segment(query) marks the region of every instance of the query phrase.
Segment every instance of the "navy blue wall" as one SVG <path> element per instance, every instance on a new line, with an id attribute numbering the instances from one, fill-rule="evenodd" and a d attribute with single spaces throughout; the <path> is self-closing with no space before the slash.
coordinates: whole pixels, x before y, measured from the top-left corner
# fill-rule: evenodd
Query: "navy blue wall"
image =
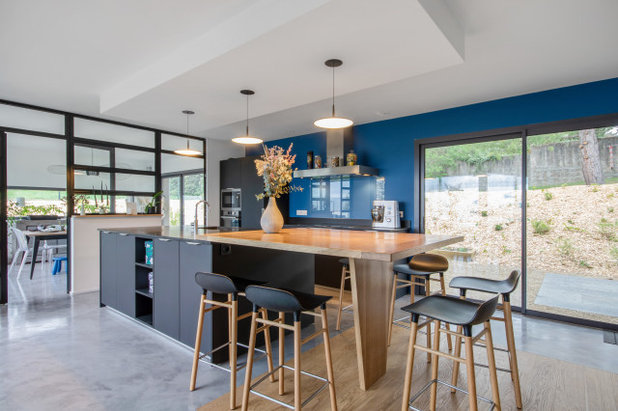
<path id="1" fill-rule="evenodd" d="M 399 201 L 407 220 L 412 219 L 414 197 L 413 186 L 413 156 L 415 139 L 481 131 L 614 113 L 618 113 L 618 78 L 497 100 L 428 113 L 366 124 L 353 127 L 354 149 L 359 157 L 359 163 L 377 168 L 385 180 L 385 199 Z M 296 164 L 299 169 L 306 168 L 306 151 L 313 151 L 325 158 L 326 151 L 325 132 L 311 134 L 268 142 L 268 146 L 275 144 L 286 148 L 290 143 L 294 143 L 293 153 L 297 154 Z M 351 218 L 370 218 L 371 195 L 374 191 L 375 178 L 355 177 L 352 184 L 353 198 Z M 308 210 L 308 217 L 321 217 L 311 214 L 309 180 L 294 179 L 293 183 L 304 188 L 303 192 L 290 194 L 290 216 L 296 217 L 296 209 Z M 259 154 L 260 148 L 247 150 L 248 155 Z"/>

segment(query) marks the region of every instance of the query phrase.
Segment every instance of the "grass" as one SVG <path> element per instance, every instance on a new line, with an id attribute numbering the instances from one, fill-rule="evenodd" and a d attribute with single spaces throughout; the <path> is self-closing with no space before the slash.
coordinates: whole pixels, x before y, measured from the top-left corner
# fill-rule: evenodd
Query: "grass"
<path id="1" fill-rule="evenodd" d="M 26 201 L 39 200 L 59 200 L 66 196 L 66 191 L 46 190 L 35 190 L 13 189 L 7 189 L 7 196 L 9 200 L 15 200 L 16 198 L 23 197 Z"/>
<path id="2" fill-rule="evenodd" d="M 535 234 L 540 234 L 540 235 L 548 233 L 551 229 L 549 223 L 545 221 L 541 220 L 534 220 L 534 218 L 531 222 L 532 227 Z"/>
<path id="3" fill-rule="evenodd" d="M 549 200 L 553 199 L 553 194 L 549 192 L 545 192 L 544 194 L 545 200 L 549 201 Z"/>
<path id="4" fill-rule="evenodd" d="M 494 228 L 496 230 L 494 231 L 499 231 L 503 230 L 503 226 L 500 224 L 496 224 Z"/>
<path id="5" fill-rule="evenodd" d="M 608 240 L 613 241 L 618 241 L 618 220 L 614 221 L 613 223 L 604 218 L 602 218 L 598 224 L 598 230 L 600 234 Z"/>
<path id="6" fill-rule="evenodd" d="M 562 256 L 570 256 L 573 254 L 574 248 L 571 242 L 568 238 L 563 238 L 561 237 L 556 240 L 556 245 L 559 252 Z"/>
<path id="7" fill-rule="evenodd" d="M 610 249 L 610 254 L 614 259 L 618 260 L 618 247 L 616 246 L 615 246 Z"/>
<path id="8" fill-rule="evenodd" d="M 589 264 L 589 263 L 584 260 L 580 260 L 579 262 L 579 266 L 590 269 L 594 268 Z"/>

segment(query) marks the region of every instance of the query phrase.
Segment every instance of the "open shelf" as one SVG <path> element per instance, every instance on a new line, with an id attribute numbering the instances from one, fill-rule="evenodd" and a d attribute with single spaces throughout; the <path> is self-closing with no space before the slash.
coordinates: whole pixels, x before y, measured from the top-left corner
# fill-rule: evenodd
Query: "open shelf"
<path id="1" fill-rule="evenodd" d="M 153 317 L 151 312 L 150 314 L 146 314 L 139 316 L 135 317 L 139 320 L 151 326 L 152 326 L 153 322 Z"/>
<path id="2" fill-rule="evenodd" d="M 136 293 L 144 296 L 149 298 L 153 298 L 153 295 L 154 294 L 150 293 L 148 288 L 145 288 L 141 289 L 136 289 Z"/>

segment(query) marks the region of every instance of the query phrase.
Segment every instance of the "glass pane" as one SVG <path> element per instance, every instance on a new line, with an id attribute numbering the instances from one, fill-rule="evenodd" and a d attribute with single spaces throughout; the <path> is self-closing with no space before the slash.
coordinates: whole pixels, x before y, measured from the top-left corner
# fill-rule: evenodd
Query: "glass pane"
<path id="1" fill-rule="evenodd" d="M 98 192 L 102 190 L 110 190 L 110 173 L 98 172 L 88 172 L 76 170 L 75 175 L 75 188 L 78 189 L 89 190 L 93 192 Z"/>
<path id="2" fill-rule="evenodd" d="M 84 138 L 102 141 L 126 144 L 131 145 L 154 148 L 154 132 L 131 127 L 122 126 L 103 122 L 88 120 L 80 118 L 75 118 L 74 123 L 74 132 L 76 137 Z"/>
<path id="3" fill-rule="evenodd" d="M 107 194 L 102 194 L 98 191 L 97 194 L 89 194 L 81 195 L 79 194 L 75 195 L 75 200 L 74 211 L 77 215 L 82 213 L 82 209 L 85 214 L 103 214 L 111 212 L 111 196 Z"/>
<path id="4" fill-rule="evenodd" d="M 7 181 L 9 187 L 22 187 L 26 186 L 35 187 L 66 188 L 66 144 L 65 140 L 11 133 L 7 133 Z"/>
<path id="5" fill-rule="evenodd" d="M 615 157 L 618 146 L 618 126 L 530 136 L 527 140 L 528 177 L 527 202 L 527 305 L 529 309 L 597 321 L 618 324 L 618 165 Z"/>
<path id="6" fill-rule="evenodd" d="M 121 191 L 148 192 L 154 192 L 155 188 L 155 177 L 146 175 L 126 174 L 117 173 L 116 176 L 116 190 Z"/>
<path id="7" fill-rule="evenodd" d="M 184 210 L 184 224 L 187 225 L 194 223 L 195 217 L 195 207 L 198 202 L 203 199 L 204 189 L 204 175 L 202 174 L 184 175 L 183 186 L 184 190 L 183 194 Z M 204 217 L 205 213 L 202 205 L 200 205 L 198 211 L 198 226 L 204 226 Z"/>
<path id="8" fill-rule="evenodd" d="M 136 203 L 137 213 L 144 213 L 145 207 L 151 200 L 151 196 L 115 196 L 115 213 L 120 214 L 125 214 L 127 211 L 127 202 L 132 202 Z"/>
<path id="9" fill-rule="evenodd" d="M 148 171 L 154 171 L 155 165 L 155 154 L 150 152 L 137 151 L 117 148 L 115 151 L 115 164 L 116 168 L 121 168 Z"/>
<path id="10" fill-rule="evenodd" d="M 96 166 L 103 167 L 110 167 L 111 163 L 110 162 L 110 150 L 90 147 L 75 145 L 74 152 L 74 160 L 76 165 Z"/>
<path id="11" fill-rule="evenodd" d="M 204 166 L 204 158 L 199 158 L 176 155 L 168 154 L 161 154 L 161 162 L 162 174 L 173 173 L 188 171 L 203 170 Z"/>
<path id="12" fill-rule="evenodd" d="M 23 108 L 4 104 L 0 104 L 0 126 L 52 133 L 65 135 L 65 117 L 62 115 L 41 111 Z"/>
<path id="13" fill-rule="evenodd" d="M 181 225 L 180 198 L 180 176 L 164 178 L 162 180 L 163 199 L 162 202 L 162 209 L 164 217 L 163 220 L 163 225 L 170 226 L 177 226 Z"/>
<path id="14" fill-rule="evenodd" d="M 521 193 L 522 175 L 521 170 L 522 142 L 520 137 L 506 140 L 428 148 L 425 152 L 425 232 L 429 234 L 464 235 L 463 241 L 433 252 L 448 257 L 450 269 L 444 274 L 447 285 L 453 277 L 466 275 L 495 279 L 504 279 L 514 270 L 521 270 Z M 514 306 L 521 306 L 521 294 L 519 289 L 512 293 L 511 301 Z M 467 295 L 472 298 L 487 299 L 489 295 L 471 291 Z M 458 295 L 458 290 L 448 290 L 452 294 Z"/>
<path id="15" fill-rule="evenodd" d="M 180 148 L 185 148 L 187 144 L 187 140 L 189 140 L 190 147 L 197 150 L 201 152 L 203 151 L 203 142 L 198 140 L 193 139 L 189 139 L 178 136 L 167 134 L 161 134 L 161 145 L 163 150 L 168 150 L 173 151 Z"/>
<path id="16" fill-rule="evenodd" d="M 9 219 L 32 215 L 62 216 L 66 215 L 66 191 L 42 190 L 8 189 L 7 196 L 9 203 L 7 211 Z"/>

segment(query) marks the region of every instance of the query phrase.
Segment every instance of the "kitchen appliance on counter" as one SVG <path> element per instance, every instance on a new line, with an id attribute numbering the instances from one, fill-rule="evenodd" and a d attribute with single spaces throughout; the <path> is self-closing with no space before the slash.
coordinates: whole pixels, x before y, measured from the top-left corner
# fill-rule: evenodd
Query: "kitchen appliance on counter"
<path id="1" fill-rule="evenodd" d="M 221 211 L 241 211 L 241 188 L 227 188 L 221 190 L 221 198 L 220 205 Z"/>
<path id="2" fill-rule="evenodd" d="M 383 200 L 374 200 L 371 212 L 372 220 L 372 228 L 377 229 L 387 229 L 400 228 L 401 223 L 400 219 L 398 203 L 397 201 Z"/>

